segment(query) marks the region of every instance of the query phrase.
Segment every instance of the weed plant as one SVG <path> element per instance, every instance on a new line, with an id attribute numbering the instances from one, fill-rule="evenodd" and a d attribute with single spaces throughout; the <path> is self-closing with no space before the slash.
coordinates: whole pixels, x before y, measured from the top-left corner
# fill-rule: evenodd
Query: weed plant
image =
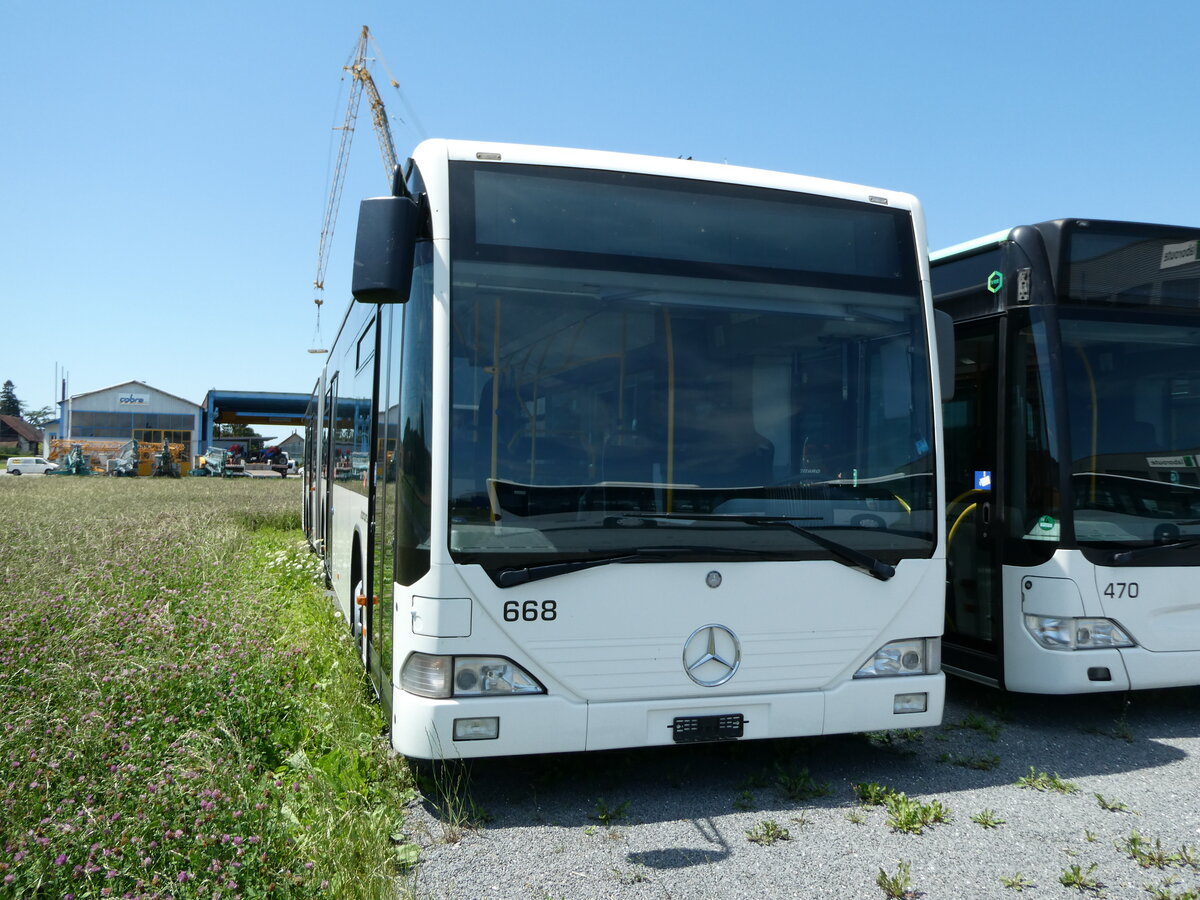
<path id="1" fill-rule="evenodd" d="M 965 768 L 985 771 L 995 769 L 1000 763 L 1000 757 L 996 755 L 954 755 L 947 753 L 939 754 L 938 761 Z"/>
<path id="2" fill-rule="evenodd" d="M 1177 876 L 1169 876 L 1159 885 L 1147 884 L 1144 889 L 1154 900 L 1200 900 L 1200 890 L 1185 889 L 1177 892 L 1173 887 L 1180 882 Z"/>
<path id="3" fill-rule="evenodd" d="M 413 860 L 414 848 L 402 842 L 400 813 L 412 790 L 407 770 L 381 743 L 382 718 L 369 696 L 346 629 L 324 595 L 316 564 L 299 535 L 299 482 L 279 480 L 33 478 L 0 480 L 0 766 L 0 895 L 44 900 L 127 898 L 394 897 L 399 862 Z"/>
<path id="4" fill-rule="evenodd" d="M 948 723 L 944 726 L 948 729 L 964 729 L 976 731 L 987 736 L 994 742 L 998 740 L 1002 729 L 1002 725 L 990 721 L 983 716 L 975 713 L 969 713 L 959 723 Z"/>
<path id="5" fill-rule="evenodd" d="M 773 820 L 765 820 L 746 831 L 747 840 L 764 846 L 768 846 L 778 841 L 787 841 L 791 839 L 789 830 Z"/>
<path id="6" fill-rule="evenodd" d="M 1100 808 L 1112 812 L 1130 812 L 1129 807 L 1123 802 L 1107 798 L 1098 793 L 1093 793 Z"/>
<path id="7" fill-rule="evenodd" d="M 476 802 L 471 791 L 471 768 L 469 762 L 451 759 L 433 761 L 422 767 L 415 775 L 416 782 L 423 796 L 434 808 L 441 827 L 441 841 L 450 845 L 461 840 L 467 830 L 481 827 L 494 817 Z"/>
<path id="8" fill-rule="evenodd" d="M 783 795 L 789 800 L 795 802 L 803 802 L 831 794 L 833 788 L 827 783 L 819 783 L 814 780 L 807 768 L 802 768 L 797 771 L 790 771 L 778 765 L 776 784 Z"/>
<path id="9" fill-rule="evenodd" d="M 885 797 L 884 804 L 887 811 L 887 824 L 894 830 L 902 833 L 919 834 L 923 833 L 924 828 L 950 822 L 950 810 L 937 800 L 926 803 L 911 799 L 904 792 L 894 792 Z"/>
<path id="10" fill-rule="evenodd" d="M 1104 884 L 1094 877 L 1093 873 L 1097 867 L 1097 863 L 1092 863 L 1085 869 L 1078 864 L 1073 864 L 1062 872 L 1059 877 L 1059 881 L 1064 887 L 1073 888 L 1081 892 L 1090 893 L 1096 896 L 1102 896 Z"/>
<path id="11" fill-rule="evenodd" d="M 1177 854 L 1164 850 L 1160 839 L 1151 840 L 1144 836 L 1135 828 L 1131 832 L 1129 836 L 1115 845 L 1143 868 L 1156 868 L 1161 869 L 1173 866 L 1196 866 L 1194 848 L 1184 845 Z"/>
<path id="12" fill-rule="evenodd" d="M 876 877 L 876 884 L 890 900 L 899 900 L 913 896 L 911 876 L 911 864 L 906 861 L 899 861 L 896 874 L 888 874 L 881 866 Z"/>
<path id="13" fill-rule="evenodd" d="M 603 825 L 610 828 L 626 817 L 630 801 L 624 801 L 615 807 L 610 807 L 605 799 L 601 797 L 596 802 L 595 809 L 590 817 L 598 821 Z"/>
<path id="14" fill-rule="evenodd" d="M 884 805 L 888 797 L 896 793 L 892 789 L 874 782 L 868 783 L 857 783 L 852 786 L 858 802 L 864 806 L 880 806 Z"/>
<path id="15" fill-rule="evenodd" d="M 869 732 L 863 733 L 870 746 L 888 750 L 901 756 L 914 756 L 918 751 L 913 745 L 923 742 L 925 738 L 925 734 L 923 730 L 910 728 Z"/>
<path id="16" fill-rule="evenodd" d="M 1035 887 L 1036 883 L 1024 877 L 1022 873 L 1018 872 L 1011 876 L 1001 876 L 1000 881 L 1006 887 L 1017 892 L 1021 892 L 1027 888 Z"/>
<path id="17" fill-rule="evenodd" d="M 1055 792 L 1065 794 L 1077 792 L 1077 787 L 1074 783 L 1063 780 L 1057 773 L 1050 775 L 1044 772 L 1037 772 L 1035 767 L 1031 766 L 1028 775 L 1019 777 L 1015 783 L 1021 787 L 1046 792 Z"/>
<path id="18" fill-rule="evenodd" d="M 638 869 L 632 869 L 625 871 L 618 869 L 614 869 L 614 874 L 622 885 L 629 886 L 650 881 L 650 878 L 644 870 Z"/>
<path id="19" fill-rule="evenodd" d="M 986 829 L 996 828 L 1006 823 L 1005 819 L 999 817 L 995 810 L 986 807 L 984 810 L 970 817 L 971 821 Z"/>

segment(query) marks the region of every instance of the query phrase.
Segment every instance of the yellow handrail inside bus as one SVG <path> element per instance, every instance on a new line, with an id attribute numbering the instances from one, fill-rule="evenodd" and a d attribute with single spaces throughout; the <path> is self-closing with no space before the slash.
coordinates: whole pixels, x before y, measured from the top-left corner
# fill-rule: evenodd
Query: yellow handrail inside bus
<path id="1" fill-rule="evenodd" d="M 950 530 L 947 537 L 947 547 L 949 547 L 955 533 L 967 515 L 977 507 L 978 503 L 970 503 L 959 515 Z"/>
<path id="2" fill-rule="evenodd" d="M 957 504 L 974 495 L 991 493 L 978 488 L 971 488 L 956 497 L 948 503 L 948 508 L 950 508 Z"/>
<path id="3" fill-rule="evenodd" d="M 953 537 L 953 536 L 968 514 L 978 506 L 978 502 L 972 502 L 958 514 L 954 522 L 947 535 L 947 550 Z M 976 488 L 972 488 L 959 495 L 950 502 L 947 508 L 952 509 L 955 505 L 960 503 L 971 497 L 990 494 L 990 492 Z"/>

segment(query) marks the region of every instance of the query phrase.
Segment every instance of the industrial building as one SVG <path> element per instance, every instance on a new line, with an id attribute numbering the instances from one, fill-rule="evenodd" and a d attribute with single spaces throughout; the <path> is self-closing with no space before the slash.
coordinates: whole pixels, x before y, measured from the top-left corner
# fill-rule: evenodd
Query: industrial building
<path id="1" fill-rule="evenodd" d="M 139 444 L 160 445 L 165 441 L 185 446 L 188 458 L 198 455 L 202 431 L 201 407 L 195 403 L 160 390 L 140 381 L 130 381 L 95 391 L 73 395 L 59 402 L 59 420 L 46 425 L 46 440 L 63 439 L 74 441 L 122 441 L 137 440 Z"/>
<path id="2" fill-rule="evenodd" d="M 306 394 L 210 390 L 200 405 L 161 390 L 141 381 L 130 381 L 95 391 L 75 394 L 59 402 L 59 419 L 45 426 L 45 451 L 48 455 L 54 440 L 95 444 L 137 441 L 142 447 L 154 447 L 168 441 L 185 459 L 193 461 L 210 446 L 227 446 L 233 442 L 248 443 L 246 438 L 216 439 L 213 426 L 224 424 L 301 426 L 310 396 Z M 286 448 L 298 458 L 302 454 L 303 438 L 294 432 L 287 440 L 294 445 Z"/>

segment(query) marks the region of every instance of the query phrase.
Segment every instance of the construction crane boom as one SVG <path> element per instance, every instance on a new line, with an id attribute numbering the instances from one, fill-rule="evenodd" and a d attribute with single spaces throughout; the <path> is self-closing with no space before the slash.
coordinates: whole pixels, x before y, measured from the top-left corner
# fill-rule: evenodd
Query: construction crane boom
<path id="1" fill-rule="evenodd" d="M 352 75 L 345 116 L 342 125 L 338 152 L 323 219 L 318 252 L 317 270 L 313 285 L 318 292 L 323 292 L 325 272 L 337 219 L 355 125 L 363 93 L 367 94 L 372 116 L 372 122 L 378 141 L 387 179 L 390 184 L 397 160 L 385 106 L 369 70 L 367 52 L 369 42 L 373 45 L 368 26 L 364 25 L 354 52 L 352 63 L 343 68 Z M 318 318 L 323 299 L 319 297 L 314 301 L 318 308 Z M 399 88 L 398 82 L 391 80 L 393 87 Z"/>
<path id="2" fill-rule="evenodd" d="M 365 65 L 356 65 L 351 68 L 352 75 L 361 85 L 363 90 L 367 95 L 372 115 L 372 121 L 377 136 L 386 177 L 390 183 L 396 166 L 398 162 L 384 104 L 373 79 Z"/>

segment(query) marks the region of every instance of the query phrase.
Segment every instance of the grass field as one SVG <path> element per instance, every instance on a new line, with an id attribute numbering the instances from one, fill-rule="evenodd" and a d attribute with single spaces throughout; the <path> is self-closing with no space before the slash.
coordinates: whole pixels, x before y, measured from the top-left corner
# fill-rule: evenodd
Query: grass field
<path id="1" fill-rule="evenodd" d="M 275 479 L 132 479 L 47 477 L 0 479 L 0 792 L 0 896 L 27 898 L 395 897 L 395 875 L 416 849 L 394 841 L 413 785 L 404 763 L 389 756 L 379 736 L 383 723 L 367 689 L 346 630 L 322 592 L 317 566 L 299 534 L 299 481 Z"/>

